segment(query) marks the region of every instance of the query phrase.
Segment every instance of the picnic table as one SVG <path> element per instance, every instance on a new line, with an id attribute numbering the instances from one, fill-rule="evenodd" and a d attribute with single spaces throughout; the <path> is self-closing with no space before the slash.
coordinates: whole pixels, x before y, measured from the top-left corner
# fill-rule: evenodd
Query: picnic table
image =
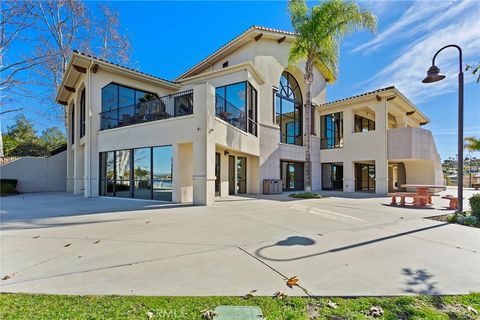
<path id="1" fill-rule="evenodd" d="M 402 184 L 401 187 L 404 188 L 412 188 L 416 189 L 415 205 L 418 207 L 424 207 L 428 204 L 432 204 L 432 200 L 431 199 L 432 193 L 429 193 L 429 190 L 432 189 L 437 190 L 435 189 L 446 190 L 446 187 L 442 185 L 433 185 L 411 184 Z"/>

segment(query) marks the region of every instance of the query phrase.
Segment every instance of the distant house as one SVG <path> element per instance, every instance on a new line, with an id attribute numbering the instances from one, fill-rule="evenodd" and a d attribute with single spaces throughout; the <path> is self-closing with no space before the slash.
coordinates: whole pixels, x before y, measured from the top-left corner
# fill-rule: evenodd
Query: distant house
<path id="1" fill-rule="evenodd" d="M 78 52 L 72 54 L 64 77 L 57 93 L 57 101 L 68 107 L 68 118 L 67 185 L 69 191 L 87 196 L 106 196 L 163 200 L 208 205 L 213 203 L 216 197 L 246 193 L 261 193 L 263 179 L 280 179 L 284 191 L 304 190 L 305 134 L 311 135 L 312 186 L 314 190 L 340 190 L 385 194 L 390 190 L 398 189 L 403 182 L 440 183 L 443 179 L 440 162 L 431 133 L 421 128 L 429 119 L 393 86 L 342 100 L 326 103 L 326 83 L 335 79 L 315 68 L 312 94 L 314 105 L 311 132 L 305 132 L 304 117 L 305 86 L 303 80 L 304 63 L 288 65 L 288 52 L 295 35 L 290 32 L 254 26 L 235 38 L 172 81 L 165 80 Z"/>

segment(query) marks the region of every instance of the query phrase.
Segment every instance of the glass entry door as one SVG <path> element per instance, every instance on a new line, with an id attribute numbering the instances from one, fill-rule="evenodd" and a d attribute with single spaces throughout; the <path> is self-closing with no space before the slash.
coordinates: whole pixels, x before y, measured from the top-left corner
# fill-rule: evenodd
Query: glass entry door
<path id="1" fill-rule="evenodd" d="M 229 158 L 228 174 L 229 186 L 229 195 L 235 195 L 235 185 L 236 187 L 235 171 L 236 167 L 235 162 L 235 156 L 230 155 Z"/>
<path id="2" fill-rule="evenodd" d="M 375 192 L 375 165 L 373 164 L 356 163 L 355 166 L 356 188 L 356 192 L 357 191 Z"/>
<path id="3" fill-rule="evenodd" d="M 300 162 L 285 161 L 281 161 L 281 172 L 282 187 L 283 191 L 289 191 L 304 190 L 304 163 Z"/>
<path id="4" fill-rule="evenodd" d="M 215 192 L 215 196 L 220 196 L 220 167 L 221 157 L 220 153 L 215 153 Z"/>
<path id="5" fill-rule="evenodd" d="M 239 194 L 248 192 L 247 191 L 246 185 L 247 183 L 247 158 L 245 157 L 237 157 L 237 193 Z"/>
<path id="6" fill-rule="evenodd" d="M 334 190 L 343 191 L 343 164 L 328 163 L 324 163 L 322 166 L 322 190 Z"/>

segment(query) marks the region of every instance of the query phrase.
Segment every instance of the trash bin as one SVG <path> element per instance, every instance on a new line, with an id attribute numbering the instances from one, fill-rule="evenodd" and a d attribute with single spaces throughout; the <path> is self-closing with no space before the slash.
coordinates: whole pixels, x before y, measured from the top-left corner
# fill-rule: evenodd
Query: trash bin
<path id="1" fill-rule="evenodd" d="M 263 183 L 263 193 L 266 194 L 272 194 L 273 192 L 273 180 L 269 179 L 265 179 Z"/>
<path id="2" fill-rule="evenodd" d="M 276 180 L 276 192 L 277 194 L 281 194 L 283 192 L 282 187 L 282 180 Z"/>

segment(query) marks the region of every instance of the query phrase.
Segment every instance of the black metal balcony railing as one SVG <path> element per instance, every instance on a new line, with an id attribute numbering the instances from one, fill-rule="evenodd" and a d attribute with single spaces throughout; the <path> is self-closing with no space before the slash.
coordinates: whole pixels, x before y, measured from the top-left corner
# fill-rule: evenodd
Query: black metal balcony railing
<path id="1" fill-rule="evenodd" d="M 169 95 L 155 99 L 144 101 L 131 105 L 119 108 L 101 112 L 100 114 L 101 120 L 101 130 L 147 122 L 183 116 L 193 114 L 193 90 L 189 90 L 178 93 Z"/>
<path id="2" fill-rule="evenodd" d="M 247 113 L 241 110 L 234 106 L 234 105 L 217 94 L 216 97 L 216 116 L 221 119 L 230 124 L 246 132 L 248 132 L 256 136 L 257 136 L 257 124 L 252 118 L 247 116 Z"/>
<path id="3" fill-rule="evenodd" d="M 320 149 L 327 149 L 342 148 L 343 146 L 343 137 L 335 136 L 337 137 L 321 138 L 320 141 Z"/>

